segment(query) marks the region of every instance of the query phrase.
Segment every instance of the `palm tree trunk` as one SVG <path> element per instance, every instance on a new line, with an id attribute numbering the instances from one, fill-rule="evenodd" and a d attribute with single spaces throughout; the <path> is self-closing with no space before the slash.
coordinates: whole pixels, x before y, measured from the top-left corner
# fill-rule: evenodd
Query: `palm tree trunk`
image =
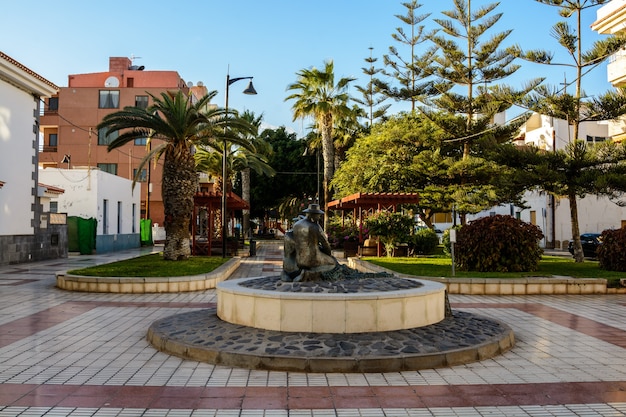
<path id="1" fill-rule="evenodd" d="M 241 172 L 242 186 L 242 196 L 243 200 L 250 204 L 251 173 L 251 168 L 246 168 Z M 246 237 L 252 235 L 248 233 L 250 229 L 250 209 L 243 209 L 243 236 Z"/>
<path id="2" fill-rule="evenodd" d="M 323 174 L 324 210 L 326 214 L 324 216 L 324 230 L 327 230 L 328 222 L 328 203 L 332 200 L 332 195 L 330 185 L 334 172 L 334 146 L 332 136 L 332 114 L 326 114 L 321 127 L 322 139 L 323 170 Z"/>
<path id="3" fill-rule="evenodd" d="M 194 159 L 187 147 L 179 147 L 165 153 L 162 189 L 164 208 L 166 237 L 163 256 L 164 260 L 181 260 L 186 259 L 191 255 L 190 244 L 190 221 L 193 211 L 193 197 L 197 187 L 197 178 Z"/>

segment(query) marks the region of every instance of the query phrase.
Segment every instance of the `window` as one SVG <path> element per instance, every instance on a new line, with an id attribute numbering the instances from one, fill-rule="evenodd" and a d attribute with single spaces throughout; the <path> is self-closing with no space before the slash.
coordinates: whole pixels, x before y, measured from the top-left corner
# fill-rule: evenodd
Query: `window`
<path id="1" fill-rule="evenodd" d="M 136 138 L 134 141 L 134 145 L 141 146 L 146 146 L 147 142 L 147 138 L 143 137 L 145 138 Z"/>
<path id="2" fill-rule="evenodd" d="M 136 96 L 135 99 L 135 107 L 146 109 L 148 106 L 148 96 Z"/>
<path id="3" fill-rule="evenodd" d="M 58 146 L 58 134 L 56 133 L 50 133 L 48 137 L 48 145 L 52 147 L 54 147 Z"/>
<path id="4" fill-rule="evenodd" d="M 58 211 L 58 202 L 56 201 L 50 201 L 50 212 L 53 213 L 57 213 Z"/>
<path id="5" fill-rule="evenodd" d="M 146 182 L 147 180 L 147 171 L 146 169 L 142 169 L 140 174 L 138 178 L 137 173 L 137 169 L 133 169 L 133 178 L 136 178 L 136 181 L 139 182 Z"/>
<path id="6" fill-rule="evenodd" d="M 51 111 L 57 111 L 58 109 L 58 97 L 52 97 L 48 99 L 48 110 Z"/>
<path id="7" fill-rule="evenodd" d="M 115 175 L 117 175 L 117 164 L 113 163 L 98 163 L 97 166 L 101 171 L 109 173 Z"/>
<path id="8" fill-rule="evenodd" d="M 593 144 L 605 141 L 608 138 L 604 137 L 594 136 L 587 135 L 586 138 L 587 142 Z"/>
<path id="9" fill-rule="evenodd" d="M 119 94 L 120 92 L 117 90 L 101 90 L 99 93 L 99 108 L 119 108 L 120 97 Z"/>
<path id="10" fill-rule="evenodd" d="M 108 128 L 101 128 L 98 132 L 98 145 L 108 145 L 119 136 L 119 132 L 118 131 L 112 132 L 108 134 L 107 133 Z"/>

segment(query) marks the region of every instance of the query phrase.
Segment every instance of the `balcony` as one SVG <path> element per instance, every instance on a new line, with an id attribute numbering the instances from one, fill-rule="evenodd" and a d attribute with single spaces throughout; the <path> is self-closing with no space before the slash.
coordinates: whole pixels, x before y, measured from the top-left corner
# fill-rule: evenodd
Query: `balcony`
<path id="1" fill-rule="evenodd" d="M 621 87 L 626 86 L 626 50 L 621 50 L 611 56 L 607 68 L 607 78 L 610 83 L 615 87 Z"/>
<path id="2" fill-rule="evenodd" d="M 42 151 L 43 152 L 57 152 L 57 146 L 44 145 Z"/>
<path id="3" fill-rule="evenodd" d="M 597 10 L 597 20 L 591 24 L 591 29 L 601 34 L 615 34 L 624 31 L 624 22 L 626 19 L 626 0 L 613 0 Z"/>

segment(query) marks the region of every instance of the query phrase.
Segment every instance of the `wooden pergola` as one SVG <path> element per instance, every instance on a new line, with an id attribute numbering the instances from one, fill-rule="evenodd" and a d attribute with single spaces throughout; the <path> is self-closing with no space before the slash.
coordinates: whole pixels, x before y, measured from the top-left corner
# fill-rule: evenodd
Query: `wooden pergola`
<path id="1" fill-rule="evenodd" d="M 214 245 L 221 250 L 221 243 L 224 236 L 216 240 L 212 238 L 215 230 L 220 231 L 220 228 L 215 226 L 220 217 L 222 194 L 213 192 L 199 192 L 194 195 L 194 206 L 192 222 L 192 255 L 200 255 L 211 256 Z M 227 204 L 228 218 L 233 220 L 235 211 L 251 208 L 248 203 L 240 197 L 232 192 L 228 192 L 227 196 Z M 234 250 L 230 246 L 227 250 Z"/>
<path id="2" fill-rule="evenodd" d="M 334 200 L 328 203 L 328 210 L 342 211 L 342 221 L 346 212 L 352 212 L 354 220 L 358 219 L 361 224 L 365 217 L 379 211 L 389 211 L 393 212 L 397 211 L 398 206 L 404 204 L 419 204 L 419 193 L 356 193 L 337 200 Z M 363 243 L 363 237 L 359 228 L 359 243 Z M 378 249 L 379 254 L 380 256 L 380 249 Z"/>
<path id="3" fill-rule="evenodd" d="M 398 205 L 405 204 L 419 204 L 419 193 L 356 193 L 337 200 L 334 200 L 328 203 L 329 210 L 353 211 L 354 215 L 359 211 L 380 211 L 382 210 L 395 212 Z"/>

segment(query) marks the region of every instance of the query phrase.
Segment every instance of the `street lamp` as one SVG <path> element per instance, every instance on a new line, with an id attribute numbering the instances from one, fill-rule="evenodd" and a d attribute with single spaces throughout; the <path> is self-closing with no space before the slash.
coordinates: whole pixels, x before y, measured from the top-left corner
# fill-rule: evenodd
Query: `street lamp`
<path id="1" fill-rule="evenodd" d="M 221 203 L 222 219 L 222 257 L 226 257 L 227 218 L 227 187 L 226 183 L 227 179 L 227 164 L 228 150 L 226 136 L 224 136 L 223 144 L 222 167 L 222 199 Z M 250 80 L 248 87 L 243 92 L 244 94 L 251 95 L 256 95 L 257 93 L 252 83 L 252 77 L 239 77 L 231 79 L 227 72 L 226 82 L 225 105 L 226 116 L 228 119 L 228 111 L 229 89 L 230 85 L 240 80 L 246 79 Z"/>

